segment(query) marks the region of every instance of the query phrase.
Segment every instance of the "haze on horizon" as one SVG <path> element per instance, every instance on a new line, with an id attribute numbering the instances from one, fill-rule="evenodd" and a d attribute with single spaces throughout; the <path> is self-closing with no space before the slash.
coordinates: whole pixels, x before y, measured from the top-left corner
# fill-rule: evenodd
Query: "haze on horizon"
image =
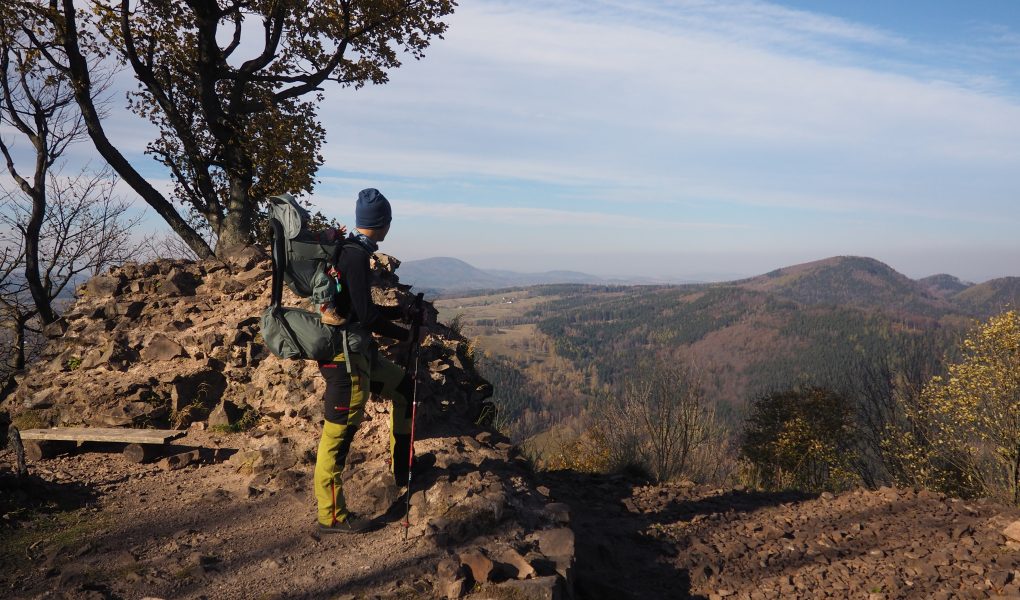
<path id="1" fill-rule="evenodd" d="M 925 2 L 702 0 L 466 0 L 458 7 L 445 40 L 436 40 L 422 61 L 407 60 L 386 85 L 357 90 L 328 88 L 319 114 L 326 129 L 325 162 L 312 203 L 325 213 L 353 225 L 353 202 L 359 189 L 378 186 L 394 203 L 394 228 L 381 250 L 405 260 L 451 255 L 479 267 L 529 272 L 570 269 L 602 276 L 694 277 L 698 275 L 743 276 L 838 255 L 871 256 L 914 278 L 945 272 L 975 283 L 1020 272 L 1020 3 L 1007 0 Z M 159 187 L 170 188 L 167 172 L 142 154 L 148 126 L 128 110 L 111 110 L 109 128 Z M 80 160 L 93 155 L 88 141 L 71 150 Z M 145 235 L 162 225 L 150 212 Z M 111 96 L 117 109 L 124 95 Z M 134 87 L 126 78 L 117 88 Z"/>

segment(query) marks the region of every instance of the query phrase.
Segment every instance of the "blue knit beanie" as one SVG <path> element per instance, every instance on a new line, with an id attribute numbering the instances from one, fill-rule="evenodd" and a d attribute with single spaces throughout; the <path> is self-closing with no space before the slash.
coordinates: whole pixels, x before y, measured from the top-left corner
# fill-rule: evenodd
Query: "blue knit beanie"
<path id="1" fill-rule="evenodd" d="M 388 200 L 376 188 L 368 188 L 360 191 L 356 206 L 356 227 L 367 229 L 383 229 L 392 221 L 391 207 Z"/>

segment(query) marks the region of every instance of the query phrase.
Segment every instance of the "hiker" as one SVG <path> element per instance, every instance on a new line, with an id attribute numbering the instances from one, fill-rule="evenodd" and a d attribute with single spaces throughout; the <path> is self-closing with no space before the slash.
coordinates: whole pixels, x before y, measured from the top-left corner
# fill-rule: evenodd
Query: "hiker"
<path id="1" fill-rule="evenodd" d="M 411 340 L 411 331 L 394 323 L 393 320 L 403 318 L 417 328 L 422 321 L 415 308 L 381 307 L 373 304 L 370 287 L 370 258 L 389 231 L 392 216 L 390 203 L 378 190 L 370 188 L 360 191 L 356 206 L 356 227 L 344 244 L 336 269 L 340 283 L 334 307 L 321 308 L 323 324 L 331 319 L 341 323 L 346 336 L 345 351 L 328 361 L 318 363 L 327 386 L 324 394 L 325 420 L 318 450 L 314 475 L 314 488 L 318 506 L 319 531 L 357 533 L 366 530 L 371 521 L 356 516 L 347 509 L 343 494 L 341 477 L 349 450 L 370 392 L 392 400 L 390 448 L 392 472 L 397 483 L 408 480 L 413 382 L 405 370 L 381 355 L 373 338 L 373 333 L 400 341 Z"/>

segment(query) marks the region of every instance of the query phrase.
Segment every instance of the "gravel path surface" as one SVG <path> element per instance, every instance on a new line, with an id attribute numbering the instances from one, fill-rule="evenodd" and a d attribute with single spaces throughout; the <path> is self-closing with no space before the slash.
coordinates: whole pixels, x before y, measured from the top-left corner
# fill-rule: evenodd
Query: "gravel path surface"
<path id="1" fill-rule="evenodd" d="M 577 535 L 577 587 L 581 600 L 620 598 L 863 598 L 874 600 L 909 598 L 1020 598 L 1020 545 L 1002 532 L 1020 517 L 1020 510 L 981 500 L 968 502 L 923 491 L 885 488 L 875 491 L 859 490 L 842 494 L 753 493 L 680 484 L 650 486 L 621 477 L 586 476 L 568 472 L 544 474 L 541 479 L 554 499 L 567 503 L 572 509 L 572 525 Z"/>

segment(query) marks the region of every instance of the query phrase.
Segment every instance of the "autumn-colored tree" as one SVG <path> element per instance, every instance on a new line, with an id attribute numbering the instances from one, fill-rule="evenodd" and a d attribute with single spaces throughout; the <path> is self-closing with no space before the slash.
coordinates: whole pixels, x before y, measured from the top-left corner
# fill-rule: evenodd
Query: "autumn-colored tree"
<path id="1" fill-rule="evenodd" d="M 569 468 L 585 472 L 637 471 L 656 481 L 666 481 L 680 477 L 714 476 L 720 472 L 705 462 L 721 462 L 721 457 L 711 451 L 724 446 L 725 434 L 716 417 L 714 406 L 705 398 L 697 369 L 679 359 L 667 360 L 650 360 L 637 366 L 634 372 L 634 379 L 615 393 L 602 398 L 591 414 L 591 426 L 579 437 L 562 445 L 551 461 L 553 468 Z"/>
<path id="2" fill-rule="evenodd" d="M 56 57 L 55 64 L 72 81 L 88 130 L 100 153 L 202 258 L 211 254 L 210 247 L 191 224 L 196 222 L 217 240 L 217 252 L 252 241 L 260 200 L 273 192 L 311 192 L 325 134 L 316 113 L 326 83 L 357 87 L 387 82 L 387 71 L 400 66 L 400 50 L 420 59 L 431 41 L 447 30 L 443 20 L 457 5 L 453 0 L 143 0 L 132 3 L 128 0 L 21 0 L 10 4 L 24 13 L 44 18 L 48 26 L 37 28 L 37 39 L 50 35 L 63 46 L 66 61 Z M 172 199 L 188 208 L 192 222 L 180 215 L 160 192 L 153 188 L 110 141 L 93 103 L 88 56 L 108 54 L 126 66 L 139 84 L 128 100 L 131 109 L 157 126 L 159 135 L 147 144 L 147 152 L 169 168 L 175 184 Z"/>
<path id="3" fill-rule="evenodd" d="M 963 343 L 963 357 L 949 366 L 947 375 L 934 377 L 921 393 L 915 405 L 908 408 L 917 426 L 906 440 L 894 440 L 906 459 L 914 466 L 914 482 L 946 492 L 966 496 L 992 496 L 1020 505 L 1020 313 L 1009 311 L 980 324 Z"/>
<path id="4" fill-rule="evenodd" d="M 741 448 L 741 456 L 751 470 L 750 481 L 767 489 L 793 488 L 811 491 L 843 489 L 858 482 L 853 467 L 855 460 L 853 453 L 854 439 L 853 413 L 850 403 L 840 395 L 819 386 L 762 395 L 754 400 L 744 430 Z"/>

